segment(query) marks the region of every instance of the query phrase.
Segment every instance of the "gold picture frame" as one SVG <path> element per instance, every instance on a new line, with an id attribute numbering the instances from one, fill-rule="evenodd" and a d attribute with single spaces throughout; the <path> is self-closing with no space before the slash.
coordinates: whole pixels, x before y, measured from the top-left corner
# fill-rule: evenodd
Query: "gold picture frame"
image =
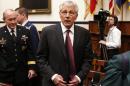
<path id="1" fill-rule="evenodd" d="M 51 13 L 51 0 L 20 0 L 20 7 L 24 7 L 28 9 L 29 14 L 36 14 L 43 13 L 47 14 Z"/>

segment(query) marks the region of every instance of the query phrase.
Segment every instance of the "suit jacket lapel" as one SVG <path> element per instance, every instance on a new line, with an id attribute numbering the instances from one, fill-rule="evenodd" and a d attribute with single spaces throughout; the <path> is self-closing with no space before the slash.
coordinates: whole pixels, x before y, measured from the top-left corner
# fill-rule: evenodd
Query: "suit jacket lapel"
<path id="1" fill-rule="evenodd" d="M 5 28 L 5 31 L 4 31 L 6 35 L 4 35 L 8 37 L 6 38 L 12 39 L 12 37 L 8 29 L 7 30 L 7 26 L 3 27 Z"/>
<path id="2" fill-rule="evenodd" d="M 66 54 L 64 41 L 63 35 L 60 23 L 57 25 L 56 32 L 58 33 L 56 35 L 59 42 L 58 41 L 59 45 L 60 46 L 62 47 L 60 48 L 66 58 Z"/>
<path id="3" fill-rule="evenodd" d="M 73 48 L 75 53 L 77 51 L 75 51 L 77 47 L 79 42 L 80 34 L 78 27 L 75 25 L 74 26 L 74 37 Z"/>
<path id="4" fill-rule="evenodd" d="M 22 33 L 21 32 L 21 27 L 20 29 L 17 25 L 16 29 L 17 41 L 20 37 L 21 38 Z"/>

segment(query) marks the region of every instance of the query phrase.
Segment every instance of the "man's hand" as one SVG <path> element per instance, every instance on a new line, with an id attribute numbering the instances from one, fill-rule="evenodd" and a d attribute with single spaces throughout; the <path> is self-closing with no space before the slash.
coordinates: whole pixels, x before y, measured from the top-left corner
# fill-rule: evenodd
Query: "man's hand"
<path id="1" fill-rule="evenodd" d="M 62 76 L 60 75 L 56 75 L 56 76 L 53 81 L 56 86 L 67 86 L 65 81 L 64 81 Z"/>
<path id="2" fill-rule="evenodd" d="M 28 73 L 28 78 L 30 79 L 37 76 L 36 72 L 33 70 L 29 70 Z"/>
<path id="3" fill-rule="evenodd" d="M 70 83 L 66 85 L 68 86 L 78 86 L 79 82 L 79 81 L 75 75 L 71 81 L 68 82 Z"/>

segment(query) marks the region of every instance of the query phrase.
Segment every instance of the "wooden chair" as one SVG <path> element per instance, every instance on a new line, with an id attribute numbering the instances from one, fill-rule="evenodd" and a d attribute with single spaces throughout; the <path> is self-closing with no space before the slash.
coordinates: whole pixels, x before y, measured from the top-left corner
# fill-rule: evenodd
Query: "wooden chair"
<path id="1" fill-rule="evenodd" d="M 99 78 L 100 81 L 105 75 L 104 71 L 103 73 L 104 66 L 105 68 L 106 61 L 104 60 L 93 59 L 92 63 L 93 67 L 92 68 L 89 72 L 89 73 L 86 78 L 84 85 L 85 86 L 89 86 L 89 85 L 93 79 L 95 75 L 95 74 L 99 74 L 99 77 L 96 78 Z"/>

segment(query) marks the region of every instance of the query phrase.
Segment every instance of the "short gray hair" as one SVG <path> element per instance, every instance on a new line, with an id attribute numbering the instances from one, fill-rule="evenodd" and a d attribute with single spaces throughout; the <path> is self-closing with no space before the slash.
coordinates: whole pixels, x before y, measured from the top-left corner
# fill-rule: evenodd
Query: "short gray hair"
<path id="1" fill-rule="evenodd" d="M 59 10 L 63 10 L 62 9 L 64 5 L 74 6 L 76 12 L 78 13 L 78 9 L 79 11 L 77 4 L 70 0 L 66 1 L 65 1 L 59 5 Z"/>
<path id="2" fill-rule="evenodd" d="M 11 13 L 17 13 L 12 9 L 6 9 L 3 13 L 3 20 L 5 20 L 7 16 L 11 14 Z M 18 14 L 16 14 L 16 15 L 17 15 Z"/>

